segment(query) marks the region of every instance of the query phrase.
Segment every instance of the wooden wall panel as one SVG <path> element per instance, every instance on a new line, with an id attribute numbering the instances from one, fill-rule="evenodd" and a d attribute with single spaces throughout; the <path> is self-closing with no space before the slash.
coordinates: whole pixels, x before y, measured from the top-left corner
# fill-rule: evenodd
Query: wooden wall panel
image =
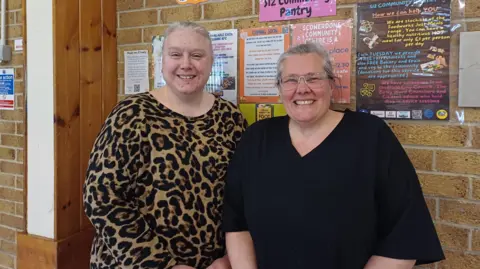
<path id="1" fill-rule="evenodd" d="M 78 184 L 72 184 L 72 179 L 77 179 L 81 172 L 79 168 L 80 156 L 80 139 L 81 135 L 80 122 L 80 99 L 79 76 L 79 8 L 77 0 L 55 1 L 54 6 L 54 83 L 55 113 L 54 117 L 55 125 L 55 228 L 55 239 L 60 240 L 66 238 L 80 230 L 80 217 L 78 213 L 80 209 L 79 199 Z"/>
<path id="2" fill-rule="evenodd" d="M 81 186 L 82 188 L 85 179 L 85 175 L 92 146 L 103 122 L 102 113 L 102 67 L 102 53 L 104 48 L 102 46 L 102 34 L 103 30 L 102 15 L 102 0 L 80 0 L 80 83 L 80 108 L 82 112 L 80 116 L 81 122 L 81 126 L 80 131 L 82 135 L 80 142 L 80 172 L 77 176 L 78 180 L 76 186 L 80 186 L 80 194 L 82 193 Z M 89 221 L 84 217 L 83 210 L 80 213 L 82 224 L 82 228 L 88 227 Z M 81 195 L 79 202 L 82 202 Z"/>
<path id="3" fill-rule="evenodd" d="M 105 120 L 117 102 L 117 31 L 116 0 L 102 0 L 103 31 L 102 36 L 103 59 L 102 80 L 103 84 L 102 88 L 103 102 L 103 107 L 102 116 Z"/>

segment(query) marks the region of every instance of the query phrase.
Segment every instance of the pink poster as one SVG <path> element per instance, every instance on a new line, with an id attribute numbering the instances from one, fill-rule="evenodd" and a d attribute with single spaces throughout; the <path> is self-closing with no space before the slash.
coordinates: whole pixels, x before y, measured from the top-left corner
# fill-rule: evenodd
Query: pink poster
<path id="1" fill-rule="evenodd" d="M 299 19 L 315 17 L 333 16 L 336 15 L 336 0 L 256 0 L 259 1 L 260 10 L 259 21 L 263 22 L 266 21 L 278 21 Z"/>
<path id="2" fill-rule="evenodd" d="M 350 103 L 351 79 L 351 69 L 352 49 L 351 49 L 353 21 L 351 18 L 346 20 L 326 21 L 325 22 L 298 24 L 292 25 L 292 45 L 295 45 L 310 42 L 320 43 L 329 51 L 333 64 L 335 73 L 339 79 L 333 95 L 333 103 L 339 103 L 346 104 Z"/>

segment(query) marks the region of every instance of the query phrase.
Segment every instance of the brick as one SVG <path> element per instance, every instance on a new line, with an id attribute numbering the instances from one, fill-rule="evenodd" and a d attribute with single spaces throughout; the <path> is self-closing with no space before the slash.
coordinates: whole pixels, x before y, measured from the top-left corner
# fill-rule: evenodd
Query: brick
<path id="1" fill-rule="evenodd" d="M 436 218 L 436 206 L 437 204 L 436 199 L 426 197 L 425 200 L 431 216 L 434 221 Z"/>
<path id="2" fill-rule="evenodd" d="M 146 10 L 144 11 L 137 11 L 122 13 L 120 13 L 119 17 L 120 23 L 120 27 L 133 27 L 138 26 L 153 25 L 158 23 L 158 17 L 157 10 Z"/>
<path id="3" fill-rule="evenodd" d="M 421 185 L 424 193 L 430 195 L 448 197 L 467 198 L 468 192 L 468 178 L 459 176 L 448 176 L 428 174 L 418 174 Z"/>
<path id="4" fill-rule="evenodd" d="M 14 134 L 15 132 L 15 123 L 13 122 L 9 122 L 1 121 L 0 124 L 0 133 L 9 133 Z M 3 120 L 7 120 L 9 119 L 1 118 Z"/>
<path id="5" fill-rule="evenodd" d="M 454 249 L 463 250 L 468 250 L 468 238 L 469 230 L 443 224 L 436 224 L 435 227 L 441 242 L 442 246 Z"/>
<path id="6" fill-rule="evenodd" d="M 143 42 L 151 42 L 154 36 L 163 35 L 168 26 L 166 25 L 164 26 L 159 26 L 144 28 L 143 30 L 143 34 L 144 38 Z"/>
<path id="7" fill-rule="evenodd" d="M 16 22 L 15 17 L 15 13 L 17 12 L 7 12 L 7 19 L 6 17 L 7 23 L 8 25 L 15 24 Z"/>
<path id="8" fill-rule="evenodd" d="M 18 202 L 23 202 L 23 191 L 7 188 L 0 188 L 0 199 L 8 200 Z"/>
<path id="9" fill-rule="evenodd" d="M 443 151 L 441 150 L 436 152 L 436 168 L 438 171 L 458 173 L 475 174 L 480 174 L 480 152 L 469 152 L 447 151 Z"/>
<path id="10" fill-rule="evenodd" d="M 0 147 L 0 159 L 13 160 L 15 159 L 15 149 L 8 148 L 2 147 Z"/>
<path id="11" fill-rule="evenodd" d="M 470 203 L 462 201 L 448 200 L 440 200 L 440 219 L 450 222 L 458 224 L 475 225 L 480 225 L 480 207 L 478 203 Z"/>
<path id="12" fill-rule="evenodd" d="M 480 31 L 480 21 L 475 21 L 477 22 L 468 22 L 466 23 L 466 27 L 467 31 Z"/>
<path id="13" fill-rule="evenodd" d="M 15 177 L 14 175 L 0 174 L 0 186 L 15 187 Z"/>
<path id="14" fill-rule="evenodd" d="M 24 106 L 24 96 L 22 95 L 15 95 L 15 108 L 23 108 Z"/>
<path id="15" fill-rule="evenodd" d="M 473 179 L 472 182 L 472 198 L 478 200 L 480 200 L 480 179 Z"/>
<path id="16" fill-rule="evenodd" d="M 473 230 L 472 235 L 472 250 L 475 251 L 480 251 L 480 229 L 476 229 L 478 230 Z"/>
<path id="17" fill-rule="evenodd" d="M 25 137 L 24 136 L 14 135 L 10 135 L 4 134 L 2 135 L 1 136 L 1 144 L 4 145 L 14 147 L 24 147 L 24 141 Z"/>
<path id="18" fill-rule="evenodd" d="M 158 7 L 171 6 L 178 5 L 176 0 L 146 0 L 146 7 Z"/>
<path id="19" fill-rule="evenodd" d="M 217 21 L 213 22 L 200 22 L 200 24 L 210 31 L 217 30 L 232 29 L 232 22 L 230 21 Z"/>
<path id="20" fill-rule="evenodd" d="M 16 255 L 16 244 L 6 241 L 2 240 L 0 242 L 0 249 L 1 251 L 15 255 Z"/>
<path id="21" fill-rule="evenodd" d="M 8 63 L 9 66 L 13 66 L 22 65 L 24 64 L 24 55 L 20 53 L 15 53 L 13 54 L 12 55 L 12 60 L 9 62 Z"/>
<path id="22" fill-rule="evenodd" d="M 5 120 L 23 121 L 24 113 L 24 111 L 22 110 L 1 110 L 0 113 L 0 119 Z"/>
<path id="23" fill-rule="evenodd" d="M 183 6 L 174 8 L 170 8 L 162 9 L 160 13 L 161 22 L 159 23 L 165 24 L 182 21 L 195 21 L 200 20 L 201 16 L 201 6 L 199 5 L 194 5 L 192 6 Z"/>
<path id="24" fill-rule="evenodd" d="M 24 73 L 23 68 L 16 68 L 15 71 L 15 79 L 19 80 L 23 80 L 24 76 Z"/>
<path id="25" fill-rule="evenodd" d="M 466 0 L 465 3 L 465 12 L 464 14 L 465 18 L 469 18 L 480 17 L 480 2 L 477 0 Z M 455 2 L 459 2 L 457 1 L 452 1 Z M 458 5 L 458 3 L 454 4 L 457 5 Z"/>
<path id="26" fill-rule="evenodd" d="M 465 254 L 461 252 L 455 252 L 448 250 L 444 250 L 445 255 L 446 259 L 440 262 L 438 266 L 438 269 L 471 269 L 478 268 L 478 264 L 480 264 L 480 255 L 473 255 Z"/>
<path id="27" fill-rule="evenodd" d="M 124 44 L 141 43 L 142 41 L 142 29 L 140 28 L 136 28 L 134 29 L 119 29 L 117 32 L 117 44 L 121 44 L 120 45 Z"/>
<path id="28" fill-rule="evenodd" d="M 433 151 L 429 150 L 418 149 L 406 148 L 405 150 L 412 163 L 416 169 L 423 170 L 428 170 L 428 171 L 432 170 L 433 155 Z"/>
<path id="29" fill-rule="evenodd" d="M 142 8 L 144 0 L 116 0 L 117 2 L 117 11 L 121 11 L 135 9 Z"/>
<path id="30" fill-rule="evenodd" d="M 475 148 L 480 148 L 480 127 L 472 127 L 472 146 Z M 478 115 L 480 116 L 480 110 L 475 110 L 478 111 Z"/>
<path id="31" fill-rule="evenodd" d="M 0 251 L 0 265 L 10 268 L 14 268 L 14 261 L 15 257 L 7 254 L 5 253 L 1 253 Z"/>
<path id="32" fill-rule="evenodd" d="M 433 146 L 450 146 L 463 147 L 466 143 L 468 132 L 468 128 L 464 126 L 448 126 L 434 125 L 389 123 L 393 131 L 402 144 L 411 144 Z"/>
<path id="33" fill-rule="evenodd" d="M 204 7 L 204 19 L 220 19 L 234 17 L 245 16 L 252 15 L 252 4 L 251 0 L 227 0 L 222 2 L 205 4 Z"/>
<path id="34" fill-rule="evenodd" d="M 19 162 L 23 162 L 24 158 L 24 151 L 22 150 L 18 150 L 17 148 L 16 155 L 16 160 Z"/>
<path id="35" fill-rule="evenodd" d="M 133 45 L 129 46 L 123 46 L 118 48 L 119 55 L 118 56 L 118 61 L 120 62 L 124 62 L 124 53 L 125 51 L 138 50 L 148 50 L 149 59 L 151 59 L 152 55 L 151 57 L 152 52 L 151 45 Z"/>
<path id="36" fill-rule="evenodd" d="M 23 26 L 21 25 L 11 25 L 7 27 L 7 38 L 13 38 L 22 37 L 23 31 Z"/>
<path id="37" fill-rule="evenodd" d="M 16 234 L 15 230 L 9 229 L 4 227 L 0 227 L 0 238 L 1 238 L 8 241 L 13 242 L 15 241 Z"/>
<path id="38" fill-rule="evenodd" d="M 254 18 L 240 19 L 235 20 L 234 23 L 234 28 L 239 29 L 244 29 L 253 28 L 264 27 L 282 25 L 288 23 L 286 22 L 279 21 L 265 22 L 259 22 L 258 16 Z"/>
<path id="39" fill-rule="evenodd" d="M 20 216 L 24 216 L 24 204 L 17 203 L 16 206 L 16 210 L 15 214 Z"/>
<path id="40" fill-rule="evenodd" d="M 117 66 L 117 70 L 118 78 L 120 79 L 122 78 L 123 80 L 124 76 L 124 70 L 125 68 L 124 63 L 118 63 Z"/>
<path id="41" fill-rule="evenodd" d="M 5 2 L 7 2 L 7 10 L 11 10 L 20 9 L 22 8 L 22 0 L 10 0 Z"/>
<path id="42" fill-rule="evenodd" d="M 10 162 L 5 161 L 1 161 L 0 164 L 0 172 L 8 173 L 13 174 L 23 175 L 24 171 L 24 166 L 23 164 Z"/>
<path id="43" fill-rule="evenodd" d="M 24 88 L 25 90 L 24 83 L 23 81 L 15 81 L 14 84 L 16 94 L 17 93 L 24 93 Z"/>
<path id="44" fill-rule="evenodd" d="M 20 176 L 17 176 L 17 178 L 15 182 L 17 190 L 18 189 L 24 189 L 24 178 Z"/>
<path id="45" fill-rule="evenodd" d="M 23 230 L 24 228 L 24 219 L 20 217 L 16 216 L 13 216 L 5 214 L 0 214 L 0 223 L 4 224 L 3 225 L 17 229 Z"/>
<path id="46" fill-rule="evenodd" d="M 20 135 L 24 135 L 25 131 L 25 124 L 23 123 L 16 123 L 16 134 Z"/>
<path id="47" fill-rule="evenodd" d="M 15 11 L 16 23 L 17 24 L 23 24 L 24 22 L 24 20 L 22 19 L 24 19 L 22 11 L 17 11 L 16 13 Z"/>
<path id="48" fill-rule="evenodd" d="M 5 201 L 1 201 L 0 199 L 0 212 L 2 212 L 11 214 L 15 214 L 15 203 L 13 202 Z"/>

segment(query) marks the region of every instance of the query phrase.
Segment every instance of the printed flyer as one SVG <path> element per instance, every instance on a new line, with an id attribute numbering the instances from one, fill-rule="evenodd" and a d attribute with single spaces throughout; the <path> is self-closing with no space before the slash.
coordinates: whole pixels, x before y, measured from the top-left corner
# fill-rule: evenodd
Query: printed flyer
<path id="1" fill-rule="evenodd" d="M 260 12 L 259 13 L 259 21 L 263 22 L 272 21 L 279 21 L 300 19 L 307 18 L 330 16 L 336 15 L 336 0 L 257 0 L 259 3 Z"/>
<path id="2" fill-rule="evenodd" d="M 206 91 L 219 96 L 228 101 L 237 104 L 237 48 L 238 38 L 236 29 L 230 30 L 210 31 L 215 59 L 210 78 L 206 86 Z"/>
<path id="3" fill-rule="evenodd" d="M 276 64 L 281 54 L 288 49 L 290 42 L 290 31 L 289 26 L 270 27 L 245 29 L 240 30 L 240 67 L 242 79 L 240 81 L 240 102 L 267 103 L 279 103 L 279 94 L 276 85 Z"/>
<path id="4" fill-rule="evenodd" d="M 321 43 L 328 51 L 332 60 L 335 74 L 339 79 L 336 88 L 333 92 L 333 103 L 340 103 L 345 104 L 350 103 L 351 82 L 351 78 L 352 40 L 353 19 L 348 19 L 346 20 L 327 21 L 323 22 L 298 24 L 292 25 L 292 45 L 302 44 L 308 42 Z"/>
<path id="5" fill-rule="evenodd" d="M 163 77 L 162 68 L 162 52 L 163 48 L 164 38 L 163 36 L 154 36 L 152 42 L 153 61 L 154 65 L 154 88 L 160 88 L 162 87 L 166 84 Z"/>
<path id="6" fill-rule="evenodd" d="M 376 115 L 382 118 L 424 120 L 449 120 L 449 79 L 450 29 L 451 17 L 450 0 L 424 0 L 417 3 L 410 1 L 394 1 L 358 4 L 358 22 L 356 80 L 357 110 Z"/>

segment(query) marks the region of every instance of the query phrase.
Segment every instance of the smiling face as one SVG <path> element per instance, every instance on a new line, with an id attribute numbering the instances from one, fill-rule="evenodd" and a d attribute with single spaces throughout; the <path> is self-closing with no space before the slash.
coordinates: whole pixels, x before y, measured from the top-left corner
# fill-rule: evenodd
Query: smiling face
<path id="1" fill-rule="evenodd" d="M 307 124 L 315 122 L 322 117 L 329 111 L 330 101 L 332 94 L 332 84 L 325 73 L 324 66 L 324 59 L 315 53 L 293 55 L 288 57 L 283 62 L 279 89 L 281 98 L 287 113 L 291 119 L 300 124 Z M 298 80 L 298 88 L 295 82 Z"/>
<path id="2" fill-rule="evenodd" d="M 209 78 L 212 66 L 213 60 L 211 45 L 208 39 L 191 29 L 178 29 L 168 35 L 163 48 L 162 69 L 165 81 L 169 88 L 177 94 L 190 95 L 202 92 Z"/>

